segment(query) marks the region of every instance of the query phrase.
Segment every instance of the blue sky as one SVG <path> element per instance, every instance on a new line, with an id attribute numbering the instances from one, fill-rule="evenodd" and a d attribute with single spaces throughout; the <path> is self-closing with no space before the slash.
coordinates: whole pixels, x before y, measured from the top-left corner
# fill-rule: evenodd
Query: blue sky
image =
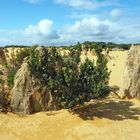
<path id="1" fill-rule="evenodd" d="M 75 43 L 79 41 L 82 42 L 87 40 L 90 41 L 101 41 L 121 43 L 140 43 L 140 15 L 139 17 L 140 9 L 140 0 L 0 0 L 0 45 L 18 44 L 29 45 L 37 44 L 50 45 L 62 45 L 71 44 Z"/>

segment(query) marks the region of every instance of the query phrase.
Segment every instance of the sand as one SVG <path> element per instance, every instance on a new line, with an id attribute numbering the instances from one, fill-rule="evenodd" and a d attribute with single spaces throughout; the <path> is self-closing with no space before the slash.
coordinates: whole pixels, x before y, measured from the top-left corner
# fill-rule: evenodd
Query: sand
<path id="1" fill-rule="evenodd" d="M 136 100 L 121 100 L 114 97 L 116 96 L 111 96 L 106 99 L 99 101 L 92 101 L 83 107 L 78 109 L 73 112 L 70 112 L 67 110 L 54 111 L 53 113 L 49 112 L 42 112 L 31 115 L 24 116 L 10 113 L 6 114 L 0 114 L 0 140 L 140 140 L 140 132 L 139 134 L 140 126 L 140 101 Z M 111 59 L 108 64 L 109 70 L 112 70 L 110 81 L 110 85 L 115 85 L 120 86 L 121 84 L 123 72 L 124 65 L 127 53 L 126 51 L 116 51 L 114 52 L 110 52 Z"/>
<path id="2" fill-rule="evenodd" d="M 120 87 L 122 83 L 122 79 L 125 66 L 125 64 L 127 56 L 128 51 L 112 51 L 112 53 L 111 51 L 109 55 L 111 58 L 111 60 L 109 60 L 108 65 L 109 70 L 111 71 L 110 80 L 110 82 L 109 80 L 111 86 L 115 86 L 115 85 Z"/>

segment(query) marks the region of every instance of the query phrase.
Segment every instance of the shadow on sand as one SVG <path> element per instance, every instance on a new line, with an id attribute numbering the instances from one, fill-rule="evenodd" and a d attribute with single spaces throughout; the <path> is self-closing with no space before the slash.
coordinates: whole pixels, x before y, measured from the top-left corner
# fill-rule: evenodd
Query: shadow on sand
<path id="1" fill-rule="evenodd" d="M 94 103 L 92 103 L 83 107 L 79 108 L 73 110 L 73 114 L 78 114 L 79 117 L 85 120 L 91 120 L 95 118 L 93 117 L 102 118 L 106 118 L 111 120 L 115 120 L 119 121 L 127 119 L 139 120 L 140 116 L 140 107 L 136 107 L 132 106 L 135 105 L 130 101 L 124 101 L 120 100 L 116 101 L 112 100 L 104 100 L 102 101 L 98 101 Z"/>

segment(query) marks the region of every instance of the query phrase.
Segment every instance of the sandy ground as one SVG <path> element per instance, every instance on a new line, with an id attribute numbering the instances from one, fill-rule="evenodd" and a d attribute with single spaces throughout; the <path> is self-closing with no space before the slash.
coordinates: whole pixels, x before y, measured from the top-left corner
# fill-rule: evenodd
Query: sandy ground
<path id="1" fill-rule="evenodd" d="M 99 101 L 92 101 L 85 106 L 73 112 L 69 112 L 65 110 L 56 111 L 51 114 L 51 112 L 42 112 L 31 115 L 26 116 L 13 114 L 12 113 L 4 114 L 0 114 L 0 140 L 59 140 L 140 140 L 140 132 L 139 134 L 140 126 L 140 101 L 136 100 L 122 100 L 118 99 L 113 96 L 108 97 L 110 98 Z M 112 59 L 109 62 L 108 66 L 110 70 L 112 70 L 110 82 L 110 85 L 114 85 L 121 86 L 121 78 L 123 74 L 123 70 L 124 64 L 126 58 L 127 52 L 117 51 L 115 52 L 111 52 L 110 55 Z"/>
<path id="2" fill-rule="evenodd" d="M 128 51 L 113 51 L 109 53 L 109 55 L 111 59 L 109 60 L 108 67 L 111 72 L 110 79 L 110 85 L 113 86 L 115 85 L 120 87 L 122 83 L 122 79 L 125 66 L 125 64 L 127 56 Z"/>

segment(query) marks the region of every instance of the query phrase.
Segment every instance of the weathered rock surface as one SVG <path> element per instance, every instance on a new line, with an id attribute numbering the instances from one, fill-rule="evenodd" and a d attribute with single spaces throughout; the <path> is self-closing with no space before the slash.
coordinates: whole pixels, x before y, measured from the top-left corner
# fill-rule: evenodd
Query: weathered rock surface
<path id="1" fill-rule="evenodd" d="M 18 71 L 15 77 L 14 82 L 14 86 L 12 90 L 11 108 L 13 112 L 21 112 L 27 114 L 33 113 L 35 112 L 49 110 L 51 107 L 52 98 L 50 93 L 46 91 L 45 87 L 41 87 L 41 86 L 42 85 L 38 84 L 38 80 L 32 75 L 28 68 L 28 64 L 26 59 L 25 61 L 21 67 Z M 48 52 L 45 52 L 46 50 L 40 47 L 36 49 L 39 51 L 40 57 L 40 58 L 44 58 L 42 57 Z"/>
<path id="2" fill-rule="evenodd" d="M 4 88 L 0 86 L 0 112 L 4 112 L 9 111 L 10 100 L 9 99 L 9 93 L 8 95 L 9 91 L 9 90 Z"/>
<path id="3" fill-rule="evenodd" d="M 1 64 L 6 62 L 6 58 L 5 53 L 3 48 L 0 48 L 0 64 Z"/>
<path id="4" fill-rule="evenodd" d="M 136 98 L 140 99 L 140 45 L 134 46 L 132 44 L 132 46 L 129 51 L 128 54 L 125 67 L 123 81 L 122 86 L 120 90 L 120 93 L 119 93 L 121 97 L 126 98 L 124 97 L 131 98 Z"/>

